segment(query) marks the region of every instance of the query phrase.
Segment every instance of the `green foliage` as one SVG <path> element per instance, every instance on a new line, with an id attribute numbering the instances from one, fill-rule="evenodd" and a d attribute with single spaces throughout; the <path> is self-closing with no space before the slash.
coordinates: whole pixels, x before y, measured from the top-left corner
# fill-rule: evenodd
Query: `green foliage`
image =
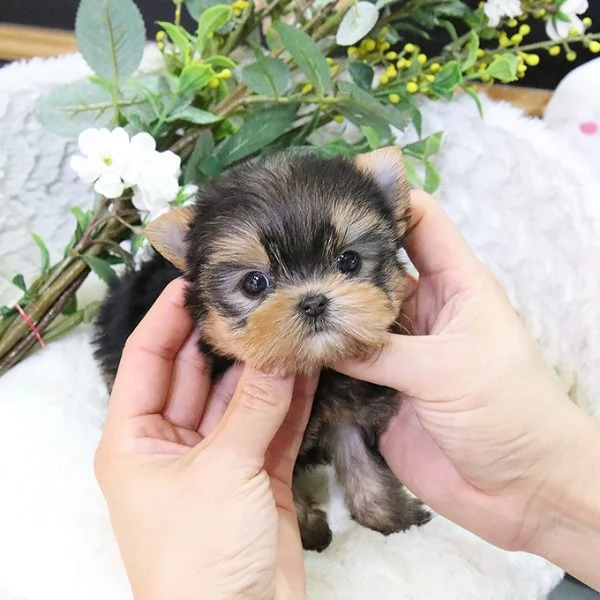
<path id="1" fill-rule="evenodd" d="M 259 53 L 255 62 L 245 66 L 242 71 L 242 80 L 248 88 L 257 94 L 272 98 L 278 98 L 287 90 L 290 84 L 290 69 L 281 59 L 264 56 Z"/>
<path id="2" fill-rule="evenodd" d="M 308 35 L 296 28 L 279 21 L 275 24 L 274 28 L 280 35 L 283 46 L 291 55 L 293 59 L 315 89 L 319 95 L 332 91 L 332 80 L 328 65 L 321 51 L 317 45 Z"/>
<path id="3" fill-rule="evenodd" d="M 145 26 L 140 12 L 133 0 L 81 0 L 77 13 L 75 28 L 78 46 L 83 57 L 95 74 L 112 82 L 116 82 L 132 74 L 141 62 L 145 41 Z"/>
<path id="4" fill-rule="evenodd" d="M 110 94 L 102 87 L 86 81 L 82 81 L 64 85 L 54 88 L 42 101 L 37 107 L 36 114 L 39 121 L 50 131 L 68 138 L 75 138 L 84 130 L 90 127 L 108 127 L 114 120 L 114 105 Z"/>
<path id="5" fill-rule="evenodd" d="M 40 235 L 36 233 L 32 233 L 32 236 L 41 253 L 41 270 L 42 274 L 46 274 L 48 272 L 50 264 L 50 257 L 48 249 L 46 245 Z"/>
<path id="6" fill-rule="evenodd" d="M 83 254 L 81 257 L 95 274 L 102 280 L 108 284 L 112 283 L 116 280 L 117 276 L 114 270 L 108 261 L 89 254 Z"/>
<path id="7" fill-rule="evenodd" d="M 296 117 L 298 106 L 294 104 L 275 107 L 267 111 L 253 113 L 236 132 L 217 150 L 216 159 L 221 166 L 225 167 L 251 155 L 264 148 L 276 140 L 290 128 Z"/>
<path id="8" fill-rule="evenodd" d="M 197 38 L 196 48 L 202 54 L 209 38 L 214 32 L 220 29 L 230 20 L 232 13 L 231 7 L 224 5 L 216 5 L 204 10 L 200 16 L 198 21 Z"/>
<path id="9" fill-rule="evenodd" d="M 517 69 L 518 65 L 516 57 L 511 54 L 504 54 L 493 60 L 493 62 L 486 68 L 486 73 L 492 78 L 504 83 L 509 83 L 517 79 Z"/>

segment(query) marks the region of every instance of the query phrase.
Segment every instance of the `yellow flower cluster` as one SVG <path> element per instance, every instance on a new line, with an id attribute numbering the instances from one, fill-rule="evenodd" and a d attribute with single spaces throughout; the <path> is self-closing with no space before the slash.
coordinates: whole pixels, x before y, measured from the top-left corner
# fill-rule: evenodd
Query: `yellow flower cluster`
<path id="1" fill-rule="evenodd" d="M 231 4 L 231 7 L 235 16 L 239 17 L 250 5 L 250 2 L 246 0 L 237 0 Z"/>
<path id="2" fill-rule="evenodd" d="M 230 69 L 226 68 L 218 73 L 208 81 L 208 86 L 214 89 L 219 87 L 220 81 L 228 79 L 232 77 L 232 73 Z"/>

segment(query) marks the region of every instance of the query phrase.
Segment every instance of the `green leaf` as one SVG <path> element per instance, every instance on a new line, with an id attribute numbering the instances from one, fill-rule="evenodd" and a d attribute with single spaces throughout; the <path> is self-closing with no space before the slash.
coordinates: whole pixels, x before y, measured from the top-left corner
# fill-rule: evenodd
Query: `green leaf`
<path id="1" fill-rule="evenodd" d="M 477 59 L 477 52 L 479 49 L 479 37 L 475 31 L 471 30 L 469 38 L 468 47 L 468 54 L 467 58 L 463 61 L 462 65 L 462 70 L 465 71 L 470 68 L 476 63 Z"/>
<path id="2" fill-rule="evenodd" d="M 244 83 L 249 89 L 258 94 L 268 97 L 276 98 L 280 96 L 285 92 L 289 85 L 290 79 L 290 72 L 288 66 L 280 59 L 259 55 L 257 61 L 244 67 L 242 71 L 242 79 Z"/>
<path id="3" fill-rule="evenodd" d="M 191 106 L 173 113 L 165 120 L 168 122 L 172 122 L 181 120 L 200 125 L 214 123 L 222 120 L 222 117 L 213 114 L 207 111 Z"/>
<path id="4" fill-rule="evenodd" d="M 498 57 L 489 65 L 485 71 L 489 76 L 504 83 L 508 83 L 517 80 L 517 68 L 518 64 L 515 56 L 507 53 Z"/>
<path id="5" fill-rule="evenodd" d="M 111 95 L 101 87 L 86 81 L 81 81 L 54 88 L 41 102 L 37 107 L 36 114 L 39 121 L 49 130 L 59 135 L 74 139 L 84 130 L 91 127 L 103 128 L 109 126 L 113 120 L 114 112 L 114 107 Z"/>
<path id="6" fill-rule="evenodd" d="M 425 164 L 425 173 L 424 190 L 429 193 L 433 193 L 439 188 L 440 182 L 440 175 L 435 166 L 428 161 Z"/>
<path id="7" fill-rule="evenodd" d="M 188 54 L 191 45 L 186 31 L 183 27 L 175 25 L 171 23 L 162 21 L 156 22 L 163 28 L 179 51 L 182 58 L 185 58 Z"/>
<path id="8" fill-rule="evenodd" d="M 200 164 L 205 158 L 213 153 L 215 145 L 212 133 L 209 131 L 204 131 L 199 137 L 190 156 L 187 161 L 184 168 L 183 177 L 184 184 L 195 183 L 203 177 L 200 171 Z"/>
<path id="9" fill-rule="evenodd" d="M 266 147 L 286 132 L 295 120 L 298 106 L 294 105 L 278 106 L 252 114 L 234 135 L 225 141 L 217 153 L 217 159 L 222 165 L 226 166 L 245 158 Z"/>
<path id="10" fill-rule="evenodd" d="M 332 80 L 329 67 L 319 48 L 311 38 L 305 33 L 280 21 L 275 24 L 274 28 L 280 35 L 283 45 L 291 55 L 298 66 L 304 73 L 309 81 L 314 87 L 319 95 L 332 91 Z"/>
<path id="11" fill-rule="evenodd" d="M 42 274 L 46 274 L 49 268 L 50 260 L 49 252 L 47 247 L 40 235 L 36 233 L 32 233 L 32 236 L 36 244 L 40 250 L 42 261 L 41 270 Z"/>
<path id="12" fill-rule="evenodd" d="M 352 158 L 358 154 L 362 150 L 361 148 L 351 144 L 340 138 L 314 148 L 321 156 L 328 157 L 333 157 L 340 156 L 348 158 Z"/>
<path id="13" fill-rule="evenodd" d="M 88 225 L 90 221 L 90 214 L 83 211 L 77 206 L 70 207 L 70 212 L 75 216 L 77 223 L 77 233 L 82 235 Z"/>
<path id="14" fill-rule="evenodd" d="M 160 118 L 163 112 L 163 104 L 172 94 L 165 78 L 159 75 L 147 75 L 136 78 L 127 80 L 121 87 L 120 92 L 122 100 L 122 104 L 120 110 L 121 114 L 129 121 L 133 123 L 133 119 L 138 119 L 145 125 L 141 130 L 147 129 L 149 124 Z"/>
<path id="15" fill-rule="evenodd" d="M 408 155 L 421 159 L 426 159 L 440 151 L 443 137 L 443 132 L 439 131 L 423 139 L 413 143 L 405 145 L 403 148 L 403 152 Z"/>
<path id="16" fill-rule="evenodd" d="M 202 13 L 198 21 L 197 37 L 196 46 L 199 52 L 203 53 L 209 35 L 215 32 L 228 23 L 232 15 L 232 7 L 221 4 L 206 9 Z"/>
<path id="17" fill-rule="evenodd" d="M 221 56 L 217 55 L 203 59 L 203 62 L 211 66 L 215 67 L 227 68 L 232 69 L 237 66 L 235 62 L 229 58 L 225 56 Z"/>
<path id="18" fill-rule="evenodd" d="M 98 314 L 102 304 L 102 302 L 98 301 L 93 301 L 86 306 L 83 310 L 83 317 L 85 322 L 89 323 L 95 320 Z"/>
<path id="19" fill-rule="evenodd" d="M 374 128 L 367 126 L 362 126 L 361 130 L 367 141 L 371 149 L 374 150 L 380 147 L 381 139 L 378 133 Z"/>
<path id="20" fill-rule="evenodd" d="M 389 124 L 403 130 L 407 124 L 407 118 L 392 104 L 384 105 L 369 93 L 350 82 L 339 82 L 338 87 L 340 92 L 344 94 L 335 105 L 339 112 L 359 127 L 367 126 L 376 130 L 382 139 L 389 139 L 391 135 Z"/>
<path id="21" fill-rule="evenodd" d="M 210 79 L 215 76 L 215 72 L 209 65 L 203 64 L 190 64 L 183 69 L 179 79 L 179 94 L 194 93 L 205 87 Z"/>
<path id="22" fill-rule="evenodd" d="M 77 310 L 77 303 L 78 305 L 76 293 L 69 299 L 69 300 L 63 309 L 62 314 L 65 315 L 70 315 L 76 312 Z"/>
<path id="23" fill-rule="evenodd" d="M 223 4 L 222 0 L 185 0 L 185 5 L 189 13 L 193 20 L 198 21 L 201 15 L 207 8 L 218 5 Z"/>
<path id="24" fill-rule="evenodd" d="M 367 91 L 371 90 L 374 76 L 373 69 L 367 64 L 360 62 L 352 61 L 349 65 L 348 70 L 355 84 L 362 89 Z"/>
<path id="25" fill-rule="evenodd" d="M 97 274 L 99 278 L 109 284 L 113 282 L 117 279 L 116 273 L 107 261 L 91 255 L 84 254 L 80 256 L 83 259 L 93 272 Z"/>
<path id="26" fill-rule="evenodd" d="M 462 74 L 460 64 L 456 61 L 451 61 L 444 65 L 435 78 L 435 81 L 431 83 L 431 89 L 433 93 L 447 99 L 451 98 L 455 89 L 462 81 Z"/>
<path id="27" fill-rule="evenodd" d="M 470 86 L 464 86 L 463 89 L 475 102 L 480 116 L 482 119 L 484 116 L 484 112 L 482 103 L 477 92 L 477 88 Z"/>
<path id="28" fill-rule="evenodd" d="M 81 0 L 77 13 L 75 29 L 79 51 L 92 70 L 99 76 L 113 81 L 117 81 L 132 74 L 141 63 L 146 39 L 144 22 L 140 12 L 133 0 Z"/>
<path id="29" fill-rule="evenodd" d="M 24 278 L 22 274 L 18 274 L 13 277 L 12 282 L 12 283 L 24 292 L 27 292 L 27 287 Z"/>

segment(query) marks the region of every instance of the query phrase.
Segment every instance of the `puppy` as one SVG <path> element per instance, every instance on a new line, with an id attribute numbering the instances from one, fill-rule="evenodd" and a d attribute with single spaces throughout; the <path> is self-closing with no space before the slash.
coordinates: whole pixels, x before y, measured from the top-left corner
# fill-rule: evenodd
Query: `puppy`
<path id="1" fill-rule="evenodd" d="M 194 205 L 173 210 L 149 224 L 147 236 L 158 254 L 136 271 L 129 272 L 110 290 L 97 319 L 96 355 L 109 383 L 114 377 L 125 341 L 169 281 L 182 274 L 188 282 L 186 303 L 201 333 L 200 350 L 212 356 L 214 380 L 235 361 L 243 361 L 261 370 L 289 374 L 321 373 L 310 419 L 296 465 L 296 472 L 321 463 L 332 463 L 353 519 L 366 527 L 388 534 L 428 521 L 429 514 L 418 501 L 407 494 L 378 453 L 378 438 L 397 409 L 397 395 L 393 390 L 349 378 L 329 369 L 341 360 L 368 356 L 382 348 L 400 310 L 405 286 L 405 272 L 397 257 L 409 220 L 409 190 L 401 150 L 391 147 L 358 156 L 355 160 L 336 158 L 324 159 L 308 154 L 277 153 L 236 166 L 201 189 Z M 329 545 L 332 536 L 325 513 L 294 487 L 295 501 L 304 548 L 321 551 Z"/>

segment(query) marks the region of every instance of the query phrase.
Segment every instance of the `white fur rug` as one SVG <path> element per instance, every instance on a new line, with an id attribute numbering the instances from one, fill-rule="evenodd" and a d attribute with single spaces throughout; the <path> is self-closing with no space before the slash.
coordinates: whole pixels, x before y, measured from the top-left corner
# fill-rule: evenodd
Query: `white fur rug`
<path id="1" fill-rule="evenodd" d="M 443 185 L 439 197 L 483 261 L 502 279 L 514 303 L 577 402 L 600 417 L 600 203 L 600 180 L 544 123 L 530 120 L 509 106 L 485 102 L 486 120 L 482 121 L 470 99 L 423 106 L 428 131 L 446 130 L 446 145 L 439 159 Z M 107 397 L 90 353 L 89 330 L 83 328 L 24 362 L 0 380 L 0 600 L 130 600 L 130 595 L 109 525 L 104 503 L 92 475 L 92 457 L 101 431 Z M 438 516 L 421 528 L 385 538 L 350 522 L 334 484 L 326 500 L 336 537 L 326 553 L 306 555 L 311 600 L 339 599 L 526 600 L 546 598 L 563 573 L 535 556 L 498 550 Z M 67 205 L 89 203 L 89 193 L 65 167 L 72 146 L 40 129 L 31 116 L 36 97 L 52 85 L 80 78 L 87 71 L 78 56 L 16 65 L 0 70 L 0 275 L 10 276 L 19 268 L 27 277 L 33 273 L 38 258 L 28 232 L 39 231 L 48 240 L 55 259 L 71 233 Z M 90 278 L 83 295 L 94 299 L 102 294 L 102 285 Z"/>

